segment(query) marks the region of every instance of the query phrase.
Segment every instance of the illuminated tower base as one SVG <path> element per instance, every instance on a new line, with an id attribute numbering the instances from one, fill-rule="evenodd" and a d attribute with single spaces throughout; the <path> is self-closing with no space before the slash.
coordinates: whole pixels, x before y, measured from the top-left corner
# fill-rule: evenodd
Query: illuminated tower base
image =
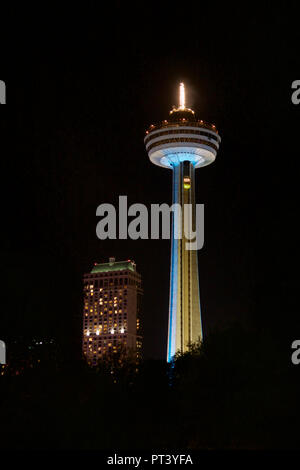
<path id="1" fill-rule="evenodd" d="M 168 121 L 166 120 L 156 125 L 151 125 L 147 132 L 144 140 L 150 160 L 155 164 L 173 170 L 173 203 L 181 204 L 182 212 L 181 220 L 176 214 L 173 216 L 172 229 L 170 288 L 169 321 L 167 351 L 167 359 L 169 363 L 176 352 L 186 352 L 190 343 L 202 340 L 202 331 L 198 274 L 198 251 L 187 249 L 186 244 L 191 241 L 185 238 L 185 226 L 195 233 L 195 169 L 208 165 L 214 161 L 221 141 L 215 126 L 196 119 L 193 111 L 185 107 L 184 100 L 184 85 L 180 84 L 180 106 L 172 110 Z M 185 204 L 190 204 L 192 208 L 191 213 L 185 212 L 184 208 Z M 178 237 L 178 232 L 182 234 L 181 238 Z"/>

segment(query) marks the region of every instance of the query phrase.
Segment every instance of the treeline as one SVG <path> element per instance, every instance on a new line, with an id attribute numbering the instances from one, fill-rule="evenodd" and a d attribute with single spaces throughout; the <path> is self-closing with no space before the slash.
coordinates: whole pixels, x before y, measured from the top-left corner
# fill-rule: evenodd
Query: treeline
<path id="1" fill-rule="evenodd" d="M 8 372 L 0 378 L 0 447 L 14 449 L 232 449 L 276 449 L 299 448 L 300 397 L 300 366 L 292 365 L 290 345 L 285 342 L 272 338 L 264 331 L 245 330 L 240 325 L 232 325 L 227 328 L 215 331 L 208 335 L 204 343 L 191 345 L 189 352 L 176 357 L 170 366 L 163 361 L 149 360 L 136 364 L 134 357 L 121 350 L 116 355 L 108 355 L 94 368 L 89 368 L 83 360 L 65 361 L 42 361 L 26 368 L 18 376 Z"/>

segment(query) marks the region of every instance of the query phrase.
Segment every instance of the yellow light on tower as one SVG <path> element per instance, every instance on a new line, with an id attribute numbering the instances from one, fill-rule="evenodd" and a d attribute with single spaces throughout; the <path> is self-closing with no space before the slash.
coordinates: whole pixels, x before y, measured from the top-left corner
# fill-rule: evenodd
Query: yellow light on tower
<path id="1" fill-rule="evenodd" d="M 180 84 L 179 97 L 179 109 L 185 109 L 185 92 L 184 83 L 181 82 Z"/>
<path id="2" fill-rule="evenodd" d="M 184 189 L 190 189 L 191 187 L 191 179 L 188 177 L 184 177 Z"/>

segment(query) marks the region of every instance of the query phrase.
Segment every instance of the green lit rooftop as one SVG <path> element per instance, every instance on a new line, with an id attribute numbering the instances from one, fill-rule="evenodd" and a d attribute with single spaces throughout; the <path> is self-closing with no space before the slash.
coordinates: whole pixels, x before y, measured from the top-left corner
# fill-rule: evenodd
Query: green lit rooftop
<path id="1" fill-rule="evenodd" d="M 114 257 L 109 259 L 111 260 L 107 263 L 100 263 L 95 264 L 95 265 L 91 271 L 91 273 L 100 273 L 116 271 L 129 270 L 133 272 L 135 272 L 135 265 L 134 261 L 130 260 L 122 261 L 115 261 Z"/>

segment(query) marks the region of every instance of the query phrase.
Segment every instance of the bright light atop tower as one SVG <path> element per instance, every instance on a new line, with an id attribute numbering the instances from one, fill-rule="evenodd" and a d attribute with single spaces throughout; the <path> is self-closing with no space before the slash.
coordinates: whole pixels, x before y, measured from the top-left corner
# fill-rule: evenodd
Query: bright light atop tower
<path id="1" fill-rule="evenodd" d="M 174 112 L 183 111 L 187 111 L 190 113 L 194 114 L 194 111 L 191 109 L 186 107 L 185 102 L 185 87 L 183 82 L 180 83 L 179 92 L 179 106 L 177 107 L 173 106 L 172 110 L 170 111 L 170 115 L 174 113 Z M 152 129 L 152 128 L 156 126 L 151 125 L 149 129 L 150 133 Z M 169 122 L 165 120 L 164 123 L 168 123 Z M 185 120 L 185 118 L 182 119 Z"/>
<path id="2" fill-rule="evenodd" d="M 179 98 L 179 108 L 181 109 L 185 109 L 185 92 L 184 83 L 180 83 Z"/>

